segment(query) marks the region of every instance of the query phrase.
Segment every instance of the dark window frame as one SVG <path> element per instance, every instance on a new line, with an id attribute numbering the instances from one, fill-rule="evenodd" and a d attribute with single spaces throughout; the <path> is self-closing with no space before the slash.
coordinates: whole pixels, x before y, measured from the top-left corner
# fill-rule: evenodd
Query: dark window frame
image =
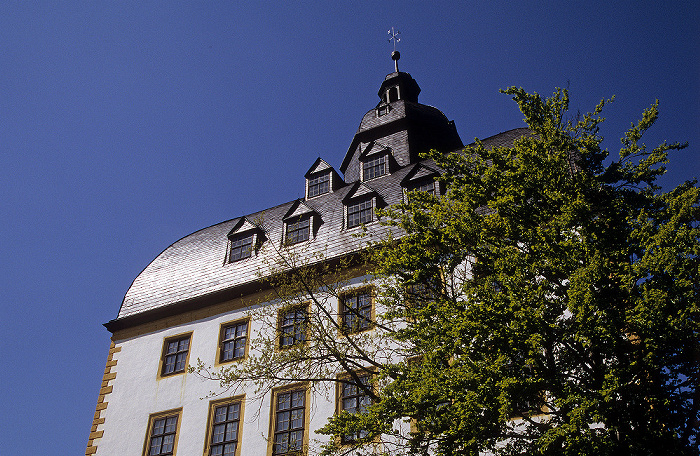
<path id="1" fill-rule="evenodd" d="M 275 456 L 284 455 L 295 455 L 304 453 L 306 438 L 307 414 L 308 410 L 307 401 L 307 387 L 296 385 L 275 392 L 273 396 L 273 412 L 271 416 L 272 422 L 271 454 Z"/>
<path id="2" fill-rule="evenodd" d="M 309 321 L 308 304 L 295 306 L 281 310 L 278 316 L 278 342 L 277 346 L 281 349 L 289 348 L 301 343 L 306 343 L 308 319 Z"/>
<path id="3" fill-rule="evenodd" d="M 363 199 L 351 202 L 346 205 L 346 224 L 348 229 L 356 227 L 365 224 L 373 222 L 374 218 L 375 198 L 373 197 Z"/>
<path id="4" fill-rule="evenodd" d="M 221 364 L 236 361 L 243 359 L 247 356 L 249 335 L 249 319 L 246 318 L 222 324 L 219 339 L 219 350 L 218 363 Z M 238 356 L 236 355 L 241 347 L 243 352 Z M 246 330 L 241 335 L 240 329 Z M 233 329 L 233 333 L 229 332 Z"/>
<path id="5" fill-rule="evenodd" d="M 146 456 L 175 456 L 177 448 L 177 438 L 179 433 L 181 409 L 178 409 L 154 414 L 149 417 L 143 454 Z"/>
<path id="6" fill-rule="evenodd" d="M 352 414 L 357 413 L 364 413 L 372 402 L 371 396 L 363 388 L 359 386 L 353 377 L 348 375 L 339 379 L 338 391 L 337 408 L 339 412 L 346 411 Z M 346 444 L 351 444 L 367 436 L 367 431 L 358 431 L 353 434 L 341 435 L 341 443 Z M 371 389 L 371 372 L 362 371 L 364 372 L 357 372 L 357 377 L 362 385 Z"/>
<path id="7" fill-rule="evenodd" d="M 307 241 L 311 238 L 312 218 L 309 214 L 293 217 L 285 222 L 285 245 L 292 245 Z"/>
<path id="8" fill-rule="evenodd" d="M 185 373 L 187 368 L 191 345 L 192 332 L 169 337 L 164 340 L 161 358 L 161 365 L 159 371 L 160 377 L 167 377 Z"/>
<path id="9" fill-rule="evenodd" d="M 436 186 L 436 180 L 423 180 L 425 181 L 420 181 L 411 186 L 408 190 L 411 191 L 422 191 L 432 195 L 437 195 Z"/>
<path id="10" fill-rule="evenodd" d="M 247 231 L 245 232 L 239 233 L 229 236 L 229 240 L 228 263 L 232 263 L 246 259 L 251 257 L 254 249 L 257 235 L 254 231 Z"/>
<path id="11" fill-rule="evenodd" d="M 244 404 L 241 396 L 212 402 L 210 403 L 209 422 L 207 428 L 207 441 L 206 454 L 213 456 L 231 456 L 240 454 L 241 431 L 241 427 L 243 420 L 243 412 Z M 233 452 L 230 451 L 232 444 L 234 447 Z"/>
<path id="12" fill-rule="evenodd" d="M 389 153 L 380 153 L 369 158 L 365 158 L 362 162 L 362 182 L 367 181 L 389 174 Z"/>
<path id="13" fill-rule="evenodd" d="M 340 326 L 342 331 L 347 334 L 357 333 L 369 330 L 373 328 L 374 311 L 374 298 L 372 289 L 365 288 L 341 295 L 340 300 Z"/>
<path id="14" fill-rule="evenodd" d="M 307 199 L 322 195 L 330 192 L 331 186 L 331 172 L 323 172 L 310 176 L 307 180 Z"/>

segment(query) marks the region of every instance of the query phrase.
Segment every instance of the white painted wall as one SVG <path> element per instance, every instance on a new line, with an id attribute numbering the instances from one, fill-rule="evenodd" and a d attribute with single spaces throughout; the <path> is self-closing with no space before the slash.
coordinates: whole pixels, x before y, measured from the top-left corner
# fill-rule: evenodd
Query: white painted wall
<path id="1" fill-rule="evenodd" d="M 118 373 L 112 382 L 113 390 L 106 398 L 108 405 L 102 414 L 106 422 L 97 428 L 104 431 L 102 438 L 95 441 L 98 456 L 142 456 L 151 414 L 173 409 L 182 408 L 180 428 L 177 437 L 177 456 L 204 455 L 210 401 L 241 394 L 239 390 L 211 398 L 209 392 L 222 393 L 217 382 L 206 380 L 194 374 L 185 373 L 162 378 L 158 376 L 159 364 L 165 338 L 191 332 L 189 363 L 193 366 L 198 358 L 208 365 L 214 366 L 218 352 L 220 324 L 247 317 L 246 310 L 233 311 L 190 323 L 171 327 L 129 339 L 115 341 L 116 347 L 121 347 L 121 351 L 113 355 L 118 364 L 111 371 Z M 246 400 L 239 442 L 241 446 L 241 455 L 267 455 L 267 441 L 270 425 L 270 394 L 262 400 Z M 310 399 L 310 410 L 309 441 L 312 446 L 315 440 L 323 440 L 328 438 L 314 433 L 325 424 L 335 410 L 335 387 L 329 387 L 327 394 L 320 394 Z M 261 327 L 259 322 L 251 321 L 250 341 Z M 353 279 L 350 287 L 362 285 L 367 277 Z M 252 397 L 252 391 L 248 391 L 247 397 Z"/>

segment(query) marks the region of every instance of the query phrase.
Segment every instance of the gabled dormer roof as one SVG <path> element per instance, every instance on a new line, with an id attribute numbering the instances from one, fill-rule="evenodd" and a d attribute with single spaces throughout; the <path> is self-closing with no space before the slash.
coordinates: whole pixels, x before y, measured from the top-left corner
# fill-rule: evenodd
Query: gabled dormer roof
<path id="1" fill-rule="evenodd" d="M 441 173 L 436 169 L 426 165 L 422 163 L 416 163 L 412 168 L 401 181 L 401 187 L 408 187 L 412 185 L 412 184 L 430 177 L 433 178 L 439 175 Z"/>
<path id="2" fill-rule="evenodd" d="M 346 202 L 353 199 L 369 195 L 378 195 L 378 191 L 369 185 L 361 182 L 356 184 L 354 188 L 349 191 L 346 195 L 343 201 Z"/>
<path id="3" fill-rule="evenodd" d="M 303 176 L 307 178 L 313 174 L 318 173 L 324 171 L 335 171 L 331 165 L 324 160 L 318 157 L 313 164 L 305 174 L 306 175 Z"/>
<path id="4" fill-rule="evenodd" d="M 262 231 L 262 227 L 258 224 L 253 222 L 244 216 L 239 219 L 234 225 L 228 234 L 229 237 L 238 233 L 254 230 Z"/>
<path id="5" fill-rule="evenodd" d="M 364 158 L 372 156 L 380 153 L 391 152 L 391 148 L 388 146 L 376 141 L 371 141 L 365 145 L 363 143 L 364 149 L 360 155 L 360 161 Z"/>
<path id="6" fill-rule="evenodd" d="M 293 202 L 293 203 L 285 215 L 284 214 L 283 220 L 286 220 L 290 218 L 297 217 L 310 214 L 318 214 L 318 212 L 313 208 L 306 204 L 304 200 L 300 199 Z"/>

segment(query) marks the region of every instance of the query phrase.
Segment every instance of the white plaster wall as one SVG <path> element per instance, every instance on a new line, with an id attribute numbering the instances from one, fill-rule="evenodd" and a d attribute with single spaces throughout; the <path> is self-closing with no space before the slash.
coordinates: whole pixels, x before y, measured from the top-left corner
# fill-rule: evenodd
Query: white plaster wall
<path id="1" fill-rule="evenodd" d="M 101 429 L 105 432 L 98 443 L 97 456 L 138 456 L 142 455 L 151 414 L 182 407 L 180 427 L 177 437 L 177 456 L 204 455 L 207 420 L 211 401 L 242 393 L 234 392 L 210 398 L 209 392 L 221 393 L 218 383 L 187 373 L 162 378 L 158 377 L 159 363 L 165 338 L 192 331 L 190 346 L 189 364 L 193 366 L 198 358 L 210 366 L 214 366 L 218 352 L 220 324 L 246 317 L 246 310 L 237 310 L 190 323 L 171 327 L 129 339 L 115 341 L 115 345 L 122 348 L 114 357 L 117 361 L 113 392 L 106 397 L 108 405 L 102 416 L 106 419 Z M 268 394 L 262 401 L 246 400 L 240 437 L 241 455 L 266 455 L 270 422 L 270 398 Z M 335 411 L 335 388 L 331 385 L 326 393 L 313 396 L 310 401 L 309 443 L 313 446 L 315 440 L 326 440 L 325 436 L 315 434 L 315 430 L 321 428 Z M 251 339 L 261 326 L 258 322 L 251 321 Z M 367 277 L 351 280 L 350 287 L 363 284 Z M 252 397 L 251 390 L 247 396 Z"/>

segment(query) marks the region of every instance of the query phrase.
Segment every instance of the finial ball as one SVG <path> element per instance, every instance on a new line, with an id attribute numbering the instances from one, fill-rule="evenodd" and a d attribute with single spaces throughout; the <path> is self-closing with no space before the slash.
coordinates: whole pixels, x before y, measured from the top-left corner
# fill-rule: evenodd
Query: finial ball
<path id="1" fill-rule="evenodd" d="M 400 59 L 400 55 L 399 51 L 396 51 L 396 50 L 392 52 L 391 56 L 392 60 L 397 61 Z"/>

